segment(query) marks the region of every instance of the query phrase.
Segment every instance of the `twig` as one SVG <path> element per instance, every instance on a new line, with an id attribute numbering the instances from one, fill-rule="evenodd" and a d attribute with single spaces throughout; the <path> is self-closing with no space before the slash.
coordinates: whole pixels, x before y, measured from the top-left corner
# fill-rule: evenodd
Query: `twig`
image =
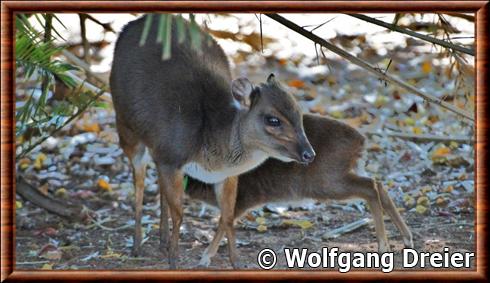
<path id="1" fill-rule="evenodd" d="M 98 222 L 94 219 L 90 217 L 94 225 L 104 230 L 109 231 L 117 231 L 132 227 L 135 225 L 133 224 L 126 224 L 122 226 L 114 228 L 104 226 Z"/>
<path id="2" fill-rule="evenodd" d="M 344 234 L 351 232 L 372 222 L 373 220 L 370 218 L 364 218 L 362 219 L 361 219 L 345 225 L 336 229 L 331 230 L 326 232 L 322 237 L 322 238 L 326 240 L 336 238 Z"/>
<path id="3" fill-rule="evenodd" d="M 468 120 L 472 124 L 474 124 L 474 119 L 473 114 L 458 108 L 429 94 L 425 93 L 406 83 L 397 77 L 380 72 L 374 67 L 369 64 L 369 63 L 354 56 L 342 49 L 330 43 L 316 35 L 304 29 L 292 22 L 277 14 L 265 14 L 269 17 L 296 32 L 306 37 L 344 58 L 386 81 L 390 82 L 423 98 L 429 102 L 436 104 Z"/>
<path id="4" fill-rule="evenodd" d="M 45 260 L 47 261 L 39 261 L 23 262 L 16 262 L 15 265 L 30 265 L 43 264 L 51 262 L 49 261 Z"/>
<path id="5" fill-rule="evenodd" d="M 103 23 L 101 22 L 97 19 L 92 16 L 93 15 L 88 14 L 84 14 L 86 17 L 88 19 L 99 25 L 104 28 L 104 30 L 112 32 L 112 33 L 116 33 L 112 27 L 111 27 L 110 23 Z"/>
<path id="6" fill-rule="evenodd" d="M 128 257 L 123 260 L 139 261 L 151 260 L 155 260 L 154 258 L 144 257 Z"/>
<path id="7" fill-rule="evenodd" d="M 262 20 L 261 16 L 263 14 L 259 14 L 259 16 L 258 17 L 256 13 L 255 15 L 256 17 L 259 22 L 260 32 L 261 49 L 261 53 L 263 53 L 263 33 L 262 24 Z"/>
<path id="8" fill-rule="evenodd" d="M 446 14 L 450 16 L 455 17 L 461 18 L 471 22 L 475 22 L 475 17 L 472 15 L 467 15 L 463 13 L 453 12 L 447 12 L 443 13 Z"/>
<path id="9" fill-rule="evenodd" d="M 355 18 L 377 25 L 381 26 L 394 31 L 412 36 L 432 43 L 461 52 L 465 53 L 469 55 L 475 56 L 475 51 L 471 49 L 461 46 L 442 40 L 429 36 L 415 32 L 405 28 L 400 27 L 394 24 L 384 22 L 377 19 L 373 18 L 360 14 L 346 14 Z"/>
<path id="10" fill-rule="evenodd" d="M 334 20 L 336 17 L 332 17 L 334 18 L 328 20 L 312 29 L 312 30 L 309 31 L 312 32 L 318 29 L 328 23 Z"/>
<path id="11" fill-rule="evenodd" d="M 83 49 L 83 56 L 86 63 L 89 63 L 90 58 L 89 57 L 89 50 L 90 48 L 88 40 L 86 36 L 86 14 L 79 14 L 80 22 L 81 33 L 81 37 Z"/>
<path id="12" fill-rule="evenodd" d="M 83 89 L 91 91 L 95 93 L 103 92 L 99 97 L 105 101 L 110 102 L 108 101 L 112 101 L 112 97 L 109 93 L 105 92 L 105 90 L 93 85 L 77 76 L 75 73 L 71 72 L 66 72 L 67 77 L 68 76 L 77 82 L 81 87 Z"/>
<path id="13" fill-rule="evenodd" d="M 314 43 L 315 53 L 316 53 L 317 65 L 321 65 L 320 64 L 319 56 L 317 48 L 317 43 Z"/>
<path id="14" fill-rule="evenodd" d="M 451 142 L 466 143 L 470 143 L 474 142 L 474 138 L 470 136 L 441 136 L 426 134 L 416 134 L 397 132 L 399 133 L 387 132 L 381 132 L 365 130 L 360 129 L 361 132 L 367 135 L 372 135 L 387 136 L 405 139 L 424 141 L 428 142 L 432 141 L 441 142 Z"/>
<path id="15" fill-rule="evenodd" d="M 90 65 L 85 62 L 69 51 L 65 49 L 64 48 L 61 52 L 62 55 L 66 57 L 67 60 L 82 68 L 85 72 L 89 74 L 94 78 L 101 83 L 105 84 L 103 85 L 108 85 L 109 82 L 98 74 L 91 71 L 90 66 Z"/>

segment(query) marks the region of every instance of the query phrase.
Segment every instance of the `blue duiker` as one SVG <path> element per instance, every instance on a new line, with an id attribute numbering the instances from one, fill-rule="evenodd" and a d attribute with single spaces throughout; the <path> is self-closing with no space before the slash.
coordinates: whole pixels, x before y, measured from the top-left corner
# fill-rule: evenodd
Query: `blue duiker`
<path id="1" fill-rule="evenodd" d="M 203 42 L 199 50 L 192 46 L 190 36 L 186 31 L 185 40 L 180 42 L 174 15 L 171 26 L 171 57 L 162 61 L 162 43 L 157 40 L 159 17 L 153 15 L 145 45 L 139 46 L 147 15 L 126 25 L 120 34 L 116 44 L 110 82 L 111 90 L 116 114 L 116 123 L 121 146 L 131 163 L 135 188 L 135 229 L 132 253 L 136 256 L 140 253 L 142 208 L 146 167 L 151 157 L 156 165 L 160 190 L 161 215 L 160 224 L 160 247 L 162 251 L 168 250 L 170 268 L 177 268 L 179 231 L 182 222 L 183 180 L 184 173 L 208 184 L 212 184 L 219 195 L 228 202 L 220 220 L 229 242 L 230 257 L 233 264 L 237 264 L 233 221 L 233 210 L 236 194 L 237 176 L 254 168 L 270 157 L 307 164 L 314 160 L 315 153 L 304 132 L 301 112 L 293 96 L 284 89 L 271 73 L 264 84 L 254 85 L 246 78 L 232 79 L 229 63 L 223 51 L 215 41 Z M 169 239 L 168 210 L 172 221 L 172 232 Z M 205 33 L 199 30 L 201 39 L 205 38 Z"/>

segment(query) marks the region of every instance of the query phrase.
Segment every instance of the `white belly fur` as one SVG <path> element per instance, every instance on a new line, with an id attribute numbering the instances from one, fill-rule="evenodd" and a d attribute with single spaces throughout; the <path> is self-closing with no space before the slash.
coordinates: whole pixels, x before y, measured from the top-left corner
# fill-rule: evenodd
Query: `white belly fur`
<path id="1" fill-rule="evenodd" d="M 265 161 L 268 157 L 265 152 L 259 151 L 255 151 L 248 160 L 236 166 L 232 167 L 228 167 L 222 168 L 218 170 L 213 171 L 209 171 L 196 162 L 192 162 L 188 163 L 183 166 L 183 170 L 185 173 L 193 178 L 209 184 L 215 184 L 224 181 L 227 177 L 236 176 L 251 170 L 259 165 Z"/>

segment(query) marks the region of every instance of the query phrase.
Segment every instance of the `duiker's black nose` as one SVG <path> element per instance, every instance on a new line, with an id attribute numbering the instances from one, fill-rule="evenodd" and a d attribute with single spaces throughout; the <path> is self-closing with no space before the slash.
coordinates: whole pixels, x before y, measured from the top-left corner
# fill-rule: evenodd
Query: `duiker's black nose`
<path id="1" fill-rule="evenodd" d="M 315 156 L 315 152 L 311 150 L 305 150 L 302 155 L 302 161 L 306 163 L 310 163 L 314 160 Z"/>

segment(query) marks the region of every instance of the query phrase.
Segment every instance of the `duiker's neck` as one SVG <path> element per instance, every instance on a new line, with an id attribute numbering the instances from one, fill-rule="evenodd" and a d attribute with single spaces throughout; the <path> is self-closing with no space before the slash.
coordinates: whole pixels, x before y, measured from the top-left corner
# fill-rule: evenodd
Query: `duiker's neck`
<path id="1" fill-rule="evenodd" d="M 248 141 L 248 136 L 246 132 L 247 116 L 247 110 L 239 109 L 232 105 L 227 119 L 220 121 L 220 128 L 212 127 L 210 128 L 214 128 L 212 132 L 208 132 L 207 144 L 210 149 L 214 149 L 214 153 L 215 157 L 222 157 L 224 162 L 231 165 L 240 163 L 249 158 L 253 151 L 249 142 Z"/>

